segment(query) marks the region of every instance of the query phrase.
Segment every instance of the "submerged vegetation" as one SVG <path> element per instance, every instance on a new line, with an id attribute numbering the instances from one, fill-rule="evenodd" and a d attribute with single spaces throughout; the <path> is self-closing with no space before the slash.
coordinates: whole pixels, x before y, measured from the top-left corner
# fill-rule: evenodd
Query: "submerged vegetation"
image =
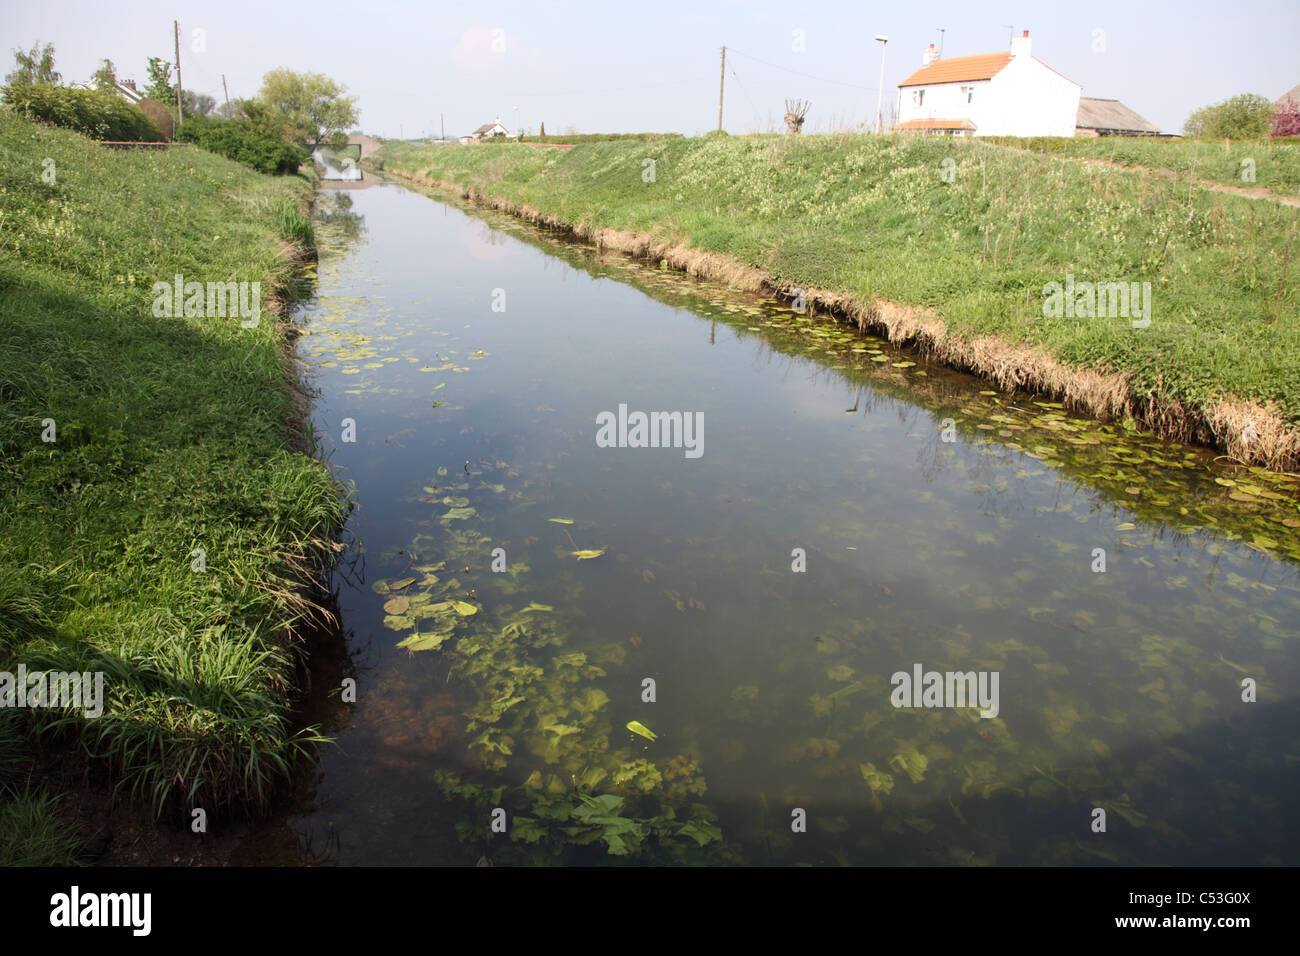
<path id="1" fill-rule="evenodd" d="M 111 771 L 116 793 L 158 813 L 265 806 L 296 757 L 317 735 L 291 725 L 301 631 L 321 614 L 312 575 L 334 554 L 330 541 L 345 513 L 339 490 L 320 463 L 287 448 L 303 400 L 294 390 L 282 319 L 274 311 L 303 253 L 288 240 L 303 239 L 304 182 L 266 177 L 203 151 L 107 151 L 79 135 L 0 112 L 0 526 L 0 668 L 104 673 L 103 716 L 91 717 L 76 707 L 27 710 L 0 725 L 0 745 L 31 759 L 35 738 L 82 751 L 94 770 Z M 196 280 L 260 282 L 265 289 L 261 319 L 250 326 L 236 317 L 155 317 L 153 283 Z M 17 797 L 16 779 L 0 802 L 28 820 L 39 816 L 40 801 Z"/>
<path id="2" fill-rule="evenodd" d="M 1191 187 L 1183 179 L 1082 163 L 972 140 L 835 135 L 790 137 L 758 136 L 581 145 L 562 153 L 498 145 L 446 149 L 387 143 L 377 155 L 387 172 L 456 190 L 601 243 L 751 289 L 769 287 L 848 317 L 899 342 L 915 341 L 949 364 L 989 375 L 1002 386 L 1029 385 L 1103 418 L 1134 416 L 1166 435 L 1218 445 L 1243 461 L 1284 469 L 1300 463 L 1300 255 L 1300 210 Z M 1054 317 L 1048 307 L 1048 283 L 1150 283 L 1154 316 Z M 1254 165 L 1262 181 L 1291 180 L 1296 145 L 1261 148 Z"/>

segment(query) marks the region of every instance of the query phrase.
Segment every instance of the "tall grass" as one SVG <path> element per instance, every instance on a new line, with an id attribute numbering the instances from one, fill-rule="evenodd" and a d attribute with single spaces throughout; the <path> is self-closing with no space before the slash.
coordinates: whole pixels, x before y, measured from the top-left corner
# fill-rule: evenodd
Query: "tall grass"
<path id="1" fill-rule="evenodd" d="M 65 826 L 58 816 L 56 799 L 47 793 L 29 788 L 15 794 L 6 802 L 0 802 L 0 867 L 44 867 L 77 865 L 80 846 L 76 834 Z"/>
<path id="2" fill-rule="evenodd" d="M 302 180 L 273 178 L 200 150 L 121 152 L 104 150 L 75 134 L 0 115 L 0 670 L 17 666 L 106 673 L 103 717 L 48 710 L 26 712 L 49 743 L 76 746 L 95 764 L 112 770 L 119 791 L 155 809 L 263 807 L 297 755 L 319 738 L 310 730 L 295 734 L 291 725 L 300 630 L 318 611 L 310 600 L 312 572 L 332 556 L 329 541 L 343 519 L 338 489 L 321 464 L 284 448 L 294 406 L 283 328 L 265 309 L 257 328 L 242 328 L 238 318 L 154 317 L 152 285 L 158 281 L 261 281 L 266 295 L 292 275 L 279 241 L 312 242 L 311 224 L 296 209 L 306 187 Z M 46 157 L 54 159 L 55 183 L 41 179 Z M 41 440 L 47 419 L 58 429 L 54 443 Z"/>

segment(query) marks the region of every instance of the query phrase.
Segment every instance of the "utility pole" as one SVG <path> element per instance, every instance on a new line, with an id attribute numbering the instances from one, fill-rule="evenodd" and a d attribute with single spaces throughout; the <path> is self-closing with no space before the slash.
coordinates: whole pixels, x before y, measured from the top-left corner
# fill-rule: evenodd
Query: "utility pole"
<path id="1" fill-rule="evenodd" d="M 174 33 L 177 79 L 177 89 L 178 127 L 183 124 L 182 92 L 181 71 L 181 65 L 179 51 L 179 26 L 178 21 L 174 20 Z"/>
<path id="2" fill-rule="evenodd" d="M 222 74 L 223 88 L 223 93 L 224 91 L 226 105 L 229 106 L 229 102 L 228 89 L 226 81 L 226 77 L 224 73 Z"/>
<path id="3" fill-rule="evenodd" d="M 944 35 L 946 31 L 945 28 L 938 28 L 941 35 L 940 53 L 940 57 L 942 58 L 944 43 Z"/>
<path id="4" fill-rule="evenodd" d="M 718 130 L 722 132 L 723 102 L 723 95 L 725 80 L 725 44 L 721 49 L 720 89 L 719 90 L 718 125 Z"/>
<path id="5" fill-rule="evenodd" d="M 440 140 L 445 142 L 445 118 L 443 113 L 440 113 L 440 127 L 441 131 Z"/>
<path id="6" fill-rule="evenodd" d="M 879 85 L 878 92 L 878 101 L 875 130 L 878 135 L 882 132 L 882 108 L 883 90 L 885 71 L 885 60 L 888 37 L 884 35 L 877 35 L 874 39 L 882 44 L 882 54 Z"/>

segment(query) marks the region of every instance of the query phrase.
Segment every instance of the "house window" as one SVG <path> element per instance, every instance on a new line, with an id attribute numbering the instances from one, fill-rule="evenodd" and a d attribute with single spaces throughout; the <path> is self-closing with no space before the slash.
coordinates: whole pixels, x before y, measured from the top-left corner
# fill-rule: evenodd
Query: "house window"
<path id="1" fill-rule="evenodd" d="M 973 94 L 974 86 L 962 86 L 960 89 L 961 94 L 964 96 L 965 100 L 968 104 L 972 102 L 973 98 Z"/>
<path id="2" fill-rule="evenodd" d="M 914 105 L 919 106 L 923 105 L 924 89 L 919 89 L 914 91 L 913 98 Z"/>

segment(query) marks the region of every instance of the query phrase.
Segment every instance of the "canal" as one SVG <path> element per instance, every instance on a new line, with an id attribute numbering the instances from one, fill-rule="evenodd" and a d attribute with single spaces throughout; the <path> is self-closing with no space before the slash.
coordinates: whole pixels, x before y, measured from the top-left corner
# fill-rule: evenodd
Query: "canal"
<path id="1" fill-rule="evenodd" d="M 1300 522 L 1295 482 L 1113 424 L 1078 418 L 1045 397 L 1000 391 L 818 316 L 541 234 L 517 222 L 386 183 L 320 194 L 322 251 L 315 294 L 299 315 L 315 440 L 356 500 L 334 581 L 346 646 L 318 661 L 311 719 L 336 738 L 301 781 L 281 860 L 348 864 L 691 863 L 780 864 L 1293 864 L 1298 863 Z"/>

